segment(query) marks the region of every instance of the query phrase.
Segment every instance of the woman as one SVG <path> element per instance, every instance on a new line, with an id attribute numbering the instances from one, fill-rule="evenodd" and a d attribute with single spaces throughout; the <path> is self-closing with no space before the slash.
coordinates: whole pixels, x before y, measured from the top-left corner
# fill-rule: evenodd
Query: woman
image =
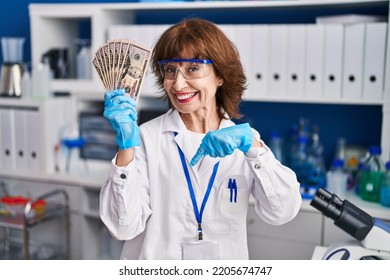
<path id="1" fill-rule="evenodd" d="M 117 133 L 116 141 L 120 149 L 112 163 L 110 176 L 101 191 L 100 215 L 102 220 L 115 238 L 126 241 L 122 253 L 121 259 L 248 259 L 246 220 L 249 197 L 253 194 L 257 214 L 266 222 L 275 225 L 286 223 L 295 217 L 301 205 L 299 186 L 294 172 L 281 164 L 260 138 L 259 133 L 246 124 L 236 125 L 229 119 L 241 117 L 238 110 L 245 87 L 246 79 L 236 49 L 219 28 L 211 22 L 200 19 L 187 19 L 171 27 L 161 35 L 153 51 L 152 66 L 171 108 L 167 113 L 138 127 L 135 103 L 119 89 L 105 94 L 105 115 Z"/>

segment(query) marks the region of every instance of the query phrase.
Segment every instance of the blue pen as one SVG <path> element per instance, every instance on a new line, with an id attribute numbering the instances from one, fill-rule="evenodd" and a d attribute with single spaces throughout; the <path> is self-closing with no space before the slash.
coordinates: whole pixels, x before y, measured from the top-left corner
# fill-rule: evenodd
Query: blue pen
<path id="1" fill-rule="evenodd" d="M 232 188 L 234 191 L 234 202 L 237 203 L 237 195 L 238 191 L 236 181 L 236 179 L 233 179 L 233 184 Z"/>
<path id="2" fill-rule="evenodd" d="M 233 184 L 232 179 L 229 179 L 228 187 L 230 191 L 230 202 L 232 202 L 233 198 Z"/>

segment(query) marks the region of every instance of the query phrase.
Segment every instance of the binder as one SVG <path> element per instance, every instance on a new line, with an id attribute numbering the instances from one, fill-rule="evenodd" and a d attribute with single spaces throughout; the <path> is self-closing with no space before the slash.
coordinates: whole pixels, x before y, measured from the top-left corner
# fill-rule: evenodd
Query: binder
<path id="1" fill-rule="evenodd" d="M 287 76 L 287 25 L 281 24 L 269 25 L 270 31 L 270 36 L 269 47 L 270 53 L 269 82 L 269 94 L 272 96 L 283 96 L 286 94 Z"/>
<path id="2" fill-rule="evenodd" d="M 235 25 L 233 31 L 234 29 L 234 39 L 233 43 L 234 43 L 239 53 L 241 62 L 244 70 L 244 72 L 247 78 L 247 84 L 248 86 L 246 91 L 244 94 L 244 98 L 249 98 L 255 94 L 255 89 L 252 81 L 253 81 L 252 75 L 253 71 L 253 60 L 252 55 L 253 43 L 252 26 L 248 24 L 241 24 L 239 25 Z"/>
<path id="3" fill-rule="evenodd" d="M 14 153 L 16 166 L 18 170 L 27 170 L 27 160 L 26 153 L 27 155 L 26 142 L 30 136 L 26 132 L 26 109 L 14 109 L 14 130 L 15 144 L 15 148 Z"/>
<path id="4" fill-rule="evenodd" d="M 348 24 L 344 25 L 344 58 L 343 63 L 344 71 L 343 69 L 342 92 L 342 99 L 358 100 L 362 100 L 362 84 L 363 66 L 365 27 L 365 23 L 357 23 L 355 24 Z"/>
<path id="5" fill-rule="evenodd" d="M 41 167 L 43 163 L 42 160 L 43 155 L 41 147 L 41 138 L 43 134 L 41 132 L 41 122 L 39 116 L 39 110 L 26 110 L 25 116 L 26 126 L 26 134 L 28 139 L 26 147 L 26 151 L 27 163 L 28 169 L 32 171 L 41 171 L 45 168 Z"/>
<path id="6" fill-rule="evenodd" d="M 319 99 L 322 97 L 323 81 L 324 52 L 324 26 L 315 24 L 306 24 L 306 52 L 305 75 L 305 96 L 311 98 L 315 99 Z"/>
<path id="7" fill-rule="evenodd" d="M 301 24 L 293 24 L 288 26 L 288 49 L 287 60 L 288 58 L 287 67 L 287 96 L 303 96 L 304 92 L 304 84 L 305 60 L 305 26 Z"/>
<path id="8" fill-rule="evenodd" d="M 0 136 L 1 140 L 0 160 L 2 161 L 2 170 L 14 170 L 15 166 L 15 153 L 14 135 L 13 131 L 14 123 L 14 113 L 12 108 L 0 107 L 0 122 L 1 120 L 0 126 L 1 132 Z"/>
<path id="9" fill-rule="evenodd" d="M 387 23 L 383 22 L 376 23 L 365 23 L 365 45 L 364 49 L 365 51 L 364 56 L 363 85 L 363 99 L 374 101 L 381 101 L 383 97 L 384 83 L 385 62 Z"/>
<path id="10" fill-rule="evenodd" d="M 252 58 L 253 56 L 252 80 L 253 87 L 251 99 L 255 100 L 268 94 L 269 80 L 269 64 L 270 66 L 269 57 L 269 26 L 267 25 L 255 24 L 252 29 L 253 39 Z"/>
<path id="11" fill-rule="evenodd" d="M 344 28 L 342 24 L 328 24 L 324 25 L 325 29 L 325 37 L 324 42 L 325 46 L 324 53 L 324 71 L 323 82 L 324 80 L 323 89 L 323 95 L 325 98 L 336 99 L 340 99 L 341 97 L 342 82 L 343 50 Z"/>

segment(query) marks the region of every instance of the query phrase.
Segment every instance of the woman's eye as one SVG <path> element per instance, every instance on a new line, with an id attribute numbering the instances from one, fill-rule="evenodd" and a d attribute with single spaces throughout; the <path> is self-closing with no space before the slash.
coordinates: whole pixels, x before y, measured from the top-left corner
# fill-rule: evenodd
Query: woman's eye
<path id="1" fill-rule="evenodd" d="M 174 67 L 166 67 L 165 70 L 166 73 L 175 73 L 176 72 L 176 68 Z"/>
<path id="2" fill-rule="evenodd" d="M 195 72 L 199 71 L 199 67 L 195 65 L 192 66 L 191 65 L 188 69 L 188 72 Z"/>

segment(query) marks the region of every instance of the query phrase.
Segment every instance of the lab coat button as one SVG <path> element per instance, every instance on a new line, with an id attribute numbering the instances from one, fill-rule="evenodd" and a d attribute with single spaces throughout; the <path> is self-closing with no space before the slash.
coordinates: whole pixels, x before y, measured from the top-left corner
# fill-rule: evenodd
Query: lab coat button
<path id="1" fill-rule="evenodd" d="M 254 166 L 255 169 L 260 169 L 261 165 L 260 167 L 260 164 L 256 163 Z"/>
<path id="2" fill-rule="evenodd" d="M 122 179 L 126 179 L 126 175 L 122 173 L 120 176 Z"/>

